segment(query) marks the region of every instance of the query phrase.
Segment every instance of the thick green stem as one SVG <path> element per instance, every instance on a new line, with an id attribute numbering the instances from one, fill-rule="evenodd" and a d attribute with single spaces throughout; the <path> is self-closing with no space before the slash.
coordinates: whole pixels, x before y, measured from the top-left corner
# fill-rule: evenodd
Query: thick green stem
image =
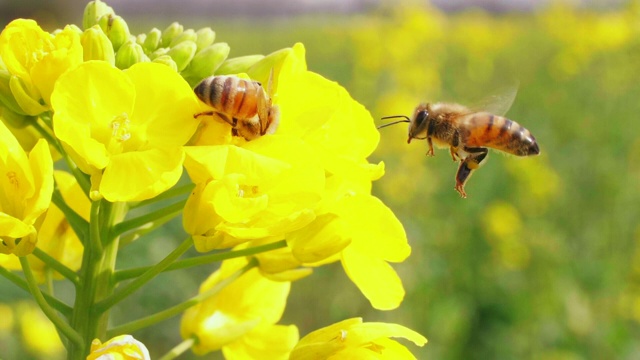
<path id="1" fill-rule="evenodd" d="M 223 280 L 210 289 L 191 298 L 184 302 L 150 316 L 121 325 L 111 329 L 107 333 L 107 337 L 112 337 L 121 334 L 131 333 L 140 329 L 145 328 L 180 314 L 189 308 L 219 293 L 219 292 L 246 272 L 257 265 L 257 261 L 253 258 L 247 265 L 229 277 Z"/>
<path id="2" fill-rule="evenodd" d="M 80 283 L 76 291 L 76 298 L 72 320 L 72 327 L 85 336 L 85 342 L 80 346 L 71 347 L 69 354 L 69 359 L 78 360 L 85 358 L 91 341 L 96 338 L 104 339 L 106 331 L 108 318 L 108 312 L 100 312 L 95 310 L 95 304 L 111 294 L 114 286 L 113 275 L 118 244 L 118 238 L 110 235 L 111 225 L 122 219 L 126 210 L 125 204 L 113 204 L 101 199 L 101 201 L 92 202 L 89 237 L 85 243 L 89 245 L 84 249 Z"/>
<path id="3" fill-rule="evenodd" d="M 19 258 L 19 259 L 30 291 L 36 302 L 40 307 L 44 313 L 62 334 L 74 344 L 77 345 L 83 344 L 84 340 L 81 335 L 77 332 L 63 319 L 56 313 L 55 309 L 51 307 L 44 297 L 38 286 L 37 282 L 33 274 L 28 260 L 25 255 Z"/>
<path id="4" fill-rule="evenodd" d="M 183 269 L 222 261 L 228 259 L 253 255 L 285 247 L 287 246 L 286 240 L 282 240 L 280 241 L 268 244 L 235 251 L 230 251 L 214 254 L 195 257 L 177 261 L 167 267 L 164 271 L 169 271 Z M 115 276 L 115 281 L 118 282 L 137 277 L 149 270 L 152 267 L 148 266 L 146 267 L 142 267 L 116 271 Z"/>

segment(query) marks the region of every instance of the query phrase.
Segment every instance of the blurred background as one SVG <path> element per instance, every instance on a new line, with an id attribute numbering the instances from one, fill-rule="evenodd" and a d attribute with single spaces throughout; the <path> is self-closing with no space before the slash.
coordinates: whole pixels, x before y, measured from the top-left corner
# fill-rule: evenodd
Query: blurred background
<path id="1" fill-rule="evenodd" d="M 402 307 L 388 312 L 374 311 L 337 264 L 317 269 L 311 277 L 294 283 L 282 324 L 296 323 L 302 334 L 346 318 L 361 316 L 366 320 L 399 323 L 420 332 L 430 340 L 424 348 L 408 345 L 418 359 L 640 359 L 640 17 L 640 2 L 636 1 L 423 1 L 219 1 L 138 1 L 112 0 L 107 3 L 126 19 L 134 35 L 178 21 L 188 28 L 213 27 L 219 40 L 231 45 L 231 57 L 268 52 L 300 42 L 306 45 L 309 69 L 340 83 L 378 119 L 385 115 L 410 114 L 418 102 L 449 100 L 468 104 L 518 80 L 519 92 L 508 116 L 527 127 L 537 138 L 542 152 L 539 157 L 517 158 L 492 152 L 485 164 L 468 183 L 466 201 L 453 190 L 456 167 L 446 150 L 439 150 L 434 158 L 426 158 L 427 143 L 416 140 L 407 146 L 405 124 L 383 129 L 379 147 L 369 160 L 386 162 L 386 176 L 374 183 L 373 192 L 391 208 L 405 226 L 413 251 L 410 259 L 396 266 L 407 291 Z M 0 332 L 0 359 L 59 358 L 60 350 L 40 350 L 31 343 L 24 322 L 35 324 L 26 294 L 0 278 Z M 138 292 L 114 313 L 114 324 L 123 323 L 177 303 L 194 293 L 213 267 L 167 274 Z M 0 0 L 0 26 L 17 17 L 35 18 L 46 31 L 71 23 L 80 24 L 85 1 L 16 1 Z M 161 236 L 128 246 L 119 260 L 127 267 L 158 261 L 182 237 L 180 221 L 172 223 Z M 149 331 L 134 334 L 158 357 L 179 342 L 179 319 L 175 318 Z"/>

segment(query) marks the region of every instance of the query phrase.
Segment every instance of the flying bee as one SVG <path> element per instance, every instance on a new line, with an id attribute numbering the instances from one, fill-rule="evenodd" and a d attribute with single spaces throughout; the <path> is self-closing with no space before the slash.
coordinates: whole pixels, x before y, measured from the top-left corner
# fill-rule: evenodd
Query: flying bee
<path id="1" fill-rule="evenodd" d="M 271 92 L 273 73 L 273 69 L 269 79 L 269 95 L 265 90 L 260 82 L 241 78 L 234 76 L 212 76 L 204 79 L 195 87 L 194 92 L 201 101 L 214 108 L 214 110 L 195 114 L 194 118 L 205 115 L 216 115 L 232 126 L 232 135 L 240 136 L 249 141 L 266 134 L 274 133 L 279 123 L 279 110 L 276 105 L 272 105 Z"/>
<path id="2" fill-rule="evenodd" d="M 500 96 L 496 96 L 485 101 L 486 106 L 480 106 L 485 111 L 475 111 L 468 107 L 455 103 L 422 103 L 417 106 L 411 118 L 403 115 L 388 116 L 381 119 L 402 119 L 378 127 L 378 129 L 395 124 L 405 122 L 409 123 L 408 134 L 408 144 L 413 139 L 426 139 L 428 143 L 427 156 L 434 156 L 434 146 L 441 148 L 448 148 L 454 161 L 461 161 L 455 178 L 456 182 L 455 189 L 463 199 L 467 197 L 464 187 L 472 172 L 479 167 L 488 155 L 488 148 L 494 149 L 518 156 L 527 156 L 539 154 L 540 150 L 535 138 L 528 130 L 516 122 L 501 115 L 508 111 L 518 90 L 514 88 Z"/>

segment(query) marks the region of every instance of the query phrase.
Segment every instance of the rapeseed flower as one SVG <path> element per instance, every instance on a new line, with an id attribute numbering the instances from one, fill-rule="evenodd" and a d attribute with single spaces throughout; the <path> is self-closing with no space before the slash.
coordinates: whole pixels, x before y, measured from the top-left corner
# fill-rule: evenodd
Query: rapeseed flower
<path id="1" fill-rule="evenodd" d="M 64 214 L 56 205 L 52 205 L 46 213 L 37 237 L 37 247 L 70 269 L 75 271 L 80 268 L 83 250 L 82 243 L 67 221 Z M 61 171 L 54 171 L 54 177 L 58 188 L 66 203 L 83 218 L 88 221 L 89 219 L 90 203 L 71 174 Z M 27 258 L 38 282 L 44 283 L 46 279 L 46 271 L 50 268 L 38 258 L 31 256 Z M 17 257 L 10 255 L 0 255 L 0 265 L 11 270 L 20 270 L 21 266 Z M 55 271 L 54 278 L 61 280 L 62 276 Z"/>
<path id="2" fill-rule="evenodd" d="M 181 332 L 183 338 L 195 337 L 197 341 L 193 348 L 194 353 L 201 355 L 213 351 L 221 349 L 228 352 L 238 353 L 254 351 L 246 347 L 272 338 L 272 331 L 282 334 L 283 338 L 278 340 L 292 345 L 285 353 L 289 352 L 297 340 L 297 331 L 276 326 L 283 313 L 290 288 L 290 282 L 278 282 L 270 280 L 261 275 L 259 269 L 255 268 L 249 270 L 223 288 L 214 296 L 208 298 L 185 312 L 182 319 Z M 215 272 L 201 285 L 200 294 L 208 291 L 227 279 L 247 264 L 246 260 L 240 258 L 224 261 L 220 269 Z M 225 350 L 227 346 L 231 347 Z M 295 337 L 294 341 L 290 340 Z"/>
<path id="3" fill-rule="evenodd" d="M 131 336 L 132 335 L 121 335 L 115 337 L 104 343 L 102 343 L 98 338 L 92 341 L 90 353 L 85 360 L 101 360 L 106 359 L 129 360 L 149 360 L 151 359 L 148 351 L 145 345 Z"/>
<path id="4" fill-rule="evenodd" d="M 0 171 L 3 175 L 0 182 L 0 236 L 2 240 L 0 244 L 0 253 L 23 256 L 32 252 L 36 245 L 37 239 L 37 233 L 44 218 L 45 213 L 49 207 L 53 190 L 53 164 L 50 151 L 45 140 L 39 140 L 28 156 L 15 138 L 4 124 L 0 121 Z"/>
<path id="5" fill-rule="evenodd" d="M 80 35 L 75 27 L 67 26 L 55 35 L 50 34 L 42 30 L 34 20 L 18 19 L 8 24 L 0 35 L 0 55 L 7 69 L 12 76 L 10 82 L 11 92 L 24 112 L 29 115 L 37 115 L 50 109 L 50 98 L 55 84 L 60 75 L 83 61 L 83 51 L 80 41 Z"/>
<path id="6" fill-rule="evenodd" d="M 407 339 L 419 346 L 423 346 L 428 340 L 416 332 L 400 325 L 387 323 L 363 323 L 361 318 L 352 318 L 328 326 L 310 333 L 301 339 L 295 347 L 290 356 L 290 360 L 341 359 L 416 359 L 407 348 L 394 340 L 388 339 L 398 337 Z"/>
<path id="7" fill-rule="evenodd" d="M 89 60 L 60 77 L 51 98 L 54 111 L 54 132 L 72 158 L 85 173 L 91 175 L 93 199 L 103 197 L 110 201 L 138 201 L 151 198 L 173 186 L 181 175 L 184 156 L 182 146 L 193 135 L 198 123 L 192 116 L 200 109 L 197 100 L 188 84 L 174 71 L 162 64 L 148 63 L 135 64 L 123 72 L 105 62 Z"/>

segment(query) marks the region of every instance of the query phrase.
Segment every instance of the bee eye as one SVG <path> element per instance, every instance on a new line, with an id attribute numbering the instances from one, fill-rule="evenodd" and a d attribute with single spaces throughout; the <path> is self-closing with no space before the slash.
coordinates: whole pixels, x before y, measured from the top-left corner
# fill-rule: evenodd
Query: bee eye
<path id="1" fill-rule="evenodd" d="M 428 115 L 429 115 L 427 110 L 421 110 L 423 111 L 419 111 L 416 115 L 415 124 L 416 126 L 420 126 L 428 117 Z"/>

